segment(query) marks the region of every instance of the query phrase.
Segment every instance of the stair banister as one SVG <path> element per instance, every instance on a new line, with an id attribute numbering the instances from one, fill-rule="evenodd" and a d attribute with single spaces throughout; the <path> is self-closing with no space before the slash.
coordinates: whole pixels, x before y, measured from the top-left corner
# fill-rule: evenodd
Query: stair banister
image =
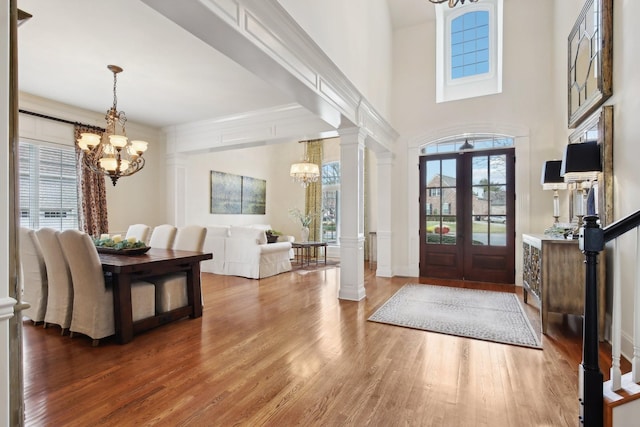
<path id="1" fill-rule="evenodd" d="M 585 293 L 583 339 L 583 359 L 580 369 L 580 420 L 583 425 L 590 427 L 599 427 L 603 425 L 603 403 L 602 374 L 599 367 L 598 352 L 599 345 L 598 341 L 597 296 L 597 259 L 605 244 L 632 230 L 640 228 L 640 209 L 602 229 L 597 224 L 598 216 L 588 216 L 584 218 L 585 224 L 580 233 L 580 248 L 585 256 Z M 634 328 L 634 377 L 639 375 L 640 366 L 640 348 L 637 347 L 640 334 L 640 320 L 639 313 L 640 292 L 638 285 L 640 267 L 636 266 L 636 274 Z M 613 384 L 620 381 L 619 357 L 620 353 L 619 339 L 612 337 L 613 358 L 612 375 L 616 375 L 618 379 L 612 379 Z M 613 334 L 620 335 L 620 283 L 614 289 L 613 326 L 618 325 L 618 331 Z M 614 276 L 619 276 L 620 265 L 614 262 L 615 266 Z M 614 258 L 619 258 L 619 254 L 614 253 Z M 636 232 L 640 240 L 640 230 Z M 616 363 L 616 350 L 618 355 Z"/>
<path id="2" fill-rule="evenodd" d="M 581 379 L 583 394 L 580 398 L 580 416 L 582 424 L 588 427 L 601 427 L 603 423 L 603 396 L 602 392 L 603 376 L 600 370 L 598 354 L 599 347 L 598 332 L 597 270 L 598 255 L 604 248 L 604 233 L 597 223 L 598 217 L 589 215 L 584 218 L 585 224 L 581 230 L 579 244 L 585 256 L 586 273 L 585 278 L 585 290 L 583 338 L 583 358 L 581 366 L 582 377 Z"/>

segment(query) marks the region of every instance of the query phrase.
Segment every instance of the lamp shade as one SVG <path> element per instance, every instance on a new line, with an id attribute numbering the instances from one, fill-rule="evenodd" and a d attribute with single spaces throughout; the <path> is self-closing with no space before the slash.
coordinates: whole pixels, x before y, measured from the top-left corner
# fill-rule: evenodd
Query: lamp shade
<path id="1" fill-rule="evenodd" d="M 560 174 L 564 179 L 565 182 L 577 182 L 597 180 L 598 173 L 602 171 L 600 148 L 596 141 L 588 141 L 583 143 L 567 144 L 562 162 Z"/>
<path id="2" fill-rule="evenodd" d="M 563 190 L 567 188 L 567 184 L 564 180 L 562 176 L 560 175 L 562 162 L 561 160 L 550 160 L 544 162 L 542 169 L 541 182 L 544 190 Z"/>

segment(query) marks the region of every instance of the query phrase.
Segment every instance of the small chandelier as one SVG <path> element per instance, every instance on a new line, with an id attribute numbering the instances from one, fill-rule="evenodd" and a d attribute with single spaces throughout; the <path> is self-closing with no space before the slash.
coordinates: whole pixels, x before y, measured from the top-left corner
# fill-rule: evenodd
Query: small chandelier
<path id="1" fill-rule="evenodd" d="M 116 92 L 117 74 L 123 71 L 121 67 L 114 65 L 106 66 L 113 74 L 113 105 L 107 112 L 105 117 L 107 124 L 106 129 L 102 136 L 92 133 L 82 133 L 77 142 L 78 147 L 84 151 L 83 160 L 85 167 L 96 173 L 106 175 L 110 177 L 114 186 L 120 177 L 133 175 L 144 167 L 146 160 L 142 157 L 147 148 L 148 143 L 144 141 L 129 141 L 126 135 L 125 125 L 127 120 L 124 111 L 117 111 L 117 97 Z M 120 133 L 118 133 L 117 125 L 120 129 Z"/>
<path id="2" fill-rule="evenodd" d="M 320 176 L 319 165 L 310 162 L 307 155 L 307 141 L 302 141 L 304 144 L 304 156 L 301 162 L 292 164 L 290 170 L 290 175 L 294 181 L 300 183 L 305 189 L 311 182 L 317 182 Z"/>
<path id="3" fill-rule="evenodd" d="M 465 1 L 466 0 L 428 0 L 432 3 L 437 4 L 441 4 L 447 2 L 450 8 L 456 7 L 455 6 L 459 3 L 463 5 L 464 5 Z M 479 0 L 468 0 L 471 2 L 476 2 Z"/>

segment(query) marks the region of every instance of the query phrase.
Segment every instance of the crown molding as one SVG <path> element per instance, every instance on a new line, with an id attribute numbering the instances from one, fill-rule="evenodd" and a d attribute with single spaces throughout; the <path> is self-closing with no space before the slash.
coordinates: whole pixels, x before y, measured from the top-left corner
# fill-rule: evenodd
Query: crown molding
<path id="1" fill-rule="evenodd" d="M 327 138 L 337 136 L 337 132 L 326 123 L 298 104 L 289 104 L 276 107 L 195 122 L 163 128 L 166 136 L 167 153 L 183 153 L 206 152 L 225 150 L 303 139 Z"/>
<path id="2" fill-rule="evenodd" d="M 142 0 L 148 5 L 255 74 L 293 96 L 296 102 L 330 125 L 334 129 L 356 126 L 364 128 L 368 135 L 367 141 L 375 151 L 391 150 L 398 134 L 362 95 L 331 60 L 276 0 L 185 0 L 178 2 L 171 0 Z"/>

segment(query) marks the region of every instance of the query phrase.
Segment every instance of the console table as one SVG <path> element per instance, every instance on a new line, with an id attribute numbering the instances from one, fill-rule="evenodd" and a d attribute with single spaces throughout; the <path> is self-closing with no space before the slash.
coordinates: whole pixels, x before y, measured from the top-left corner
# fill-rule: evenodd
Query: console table
<path id="1" fill-rule="evenodd" d="M 585 257 L 579 248 L 578 240 L 571 240 L 557 239 L 542 235 L 535 235 L 523 234 L 523 289 L 524 302 L 527 303 L 529 293 L 539 302 L 542 330 L 546 335 L 549 312 L 578 315 L 582 316 L 584 312 Z M 603 336 L 605 316 L 605 296 L 606 282 L 605 257 L 603 251 L 598 258 L 598 307 L 599 339 L 603 340 Z"/>

